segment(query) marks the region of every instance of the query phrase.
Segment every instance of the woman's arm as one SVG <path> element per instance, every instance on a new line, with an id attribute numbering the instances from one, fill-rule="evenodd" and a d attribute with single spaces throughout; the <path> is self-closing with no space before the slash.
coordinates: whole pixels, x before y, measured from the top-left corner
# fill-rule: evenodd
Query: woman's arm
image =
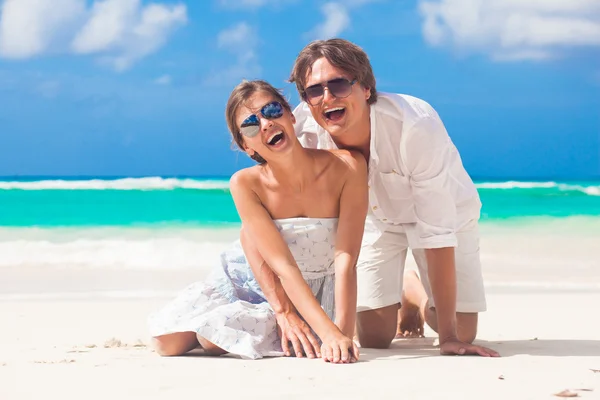
<path id="1" fill-rule="evenodd" d="M 336 240 L 335 267 L 336 278 L 335 285 L 336 324 L 345 335 L 351 338 L 354 336 L 356 315 L 357 289 L 356 264 L 360 251 L 368 205 L 367 172 L 367 166 L 365 160 L 361 154 L 356 152 L 345 152 L 337 155 L 348 164 L 348 172 L 340 198 L 340 210 L 338 228 Z"/>
<path id="2" fill-rule="evenodd" d="M 280 336 L 282 349 L 287 356 L 291 356 L 293 351 L 296 357 L 301 357 L 304 353 L 308 358 L 321 357 L 320 348 L 318 341 L 308 325 L 305 321 L 301 319 L 296 309 L 285 292 L 280 280 L 258 252 L 250 237 L 242 226 L 240 234 L 240 239 L 244 253 L 253 273 L 263 292 L 268 302 L 275 313 L 277 324 L 280 330 Z M 288 346 L 291 341 L 292 347 Z"/>
<path id="3" fill-rule="evenodd" d="M 231 177 L 230 188 L 236 207 L 241 219 L 246 234 L 250 237 L 259 253 L 279 278 L 286 293 L 296 308 L 312 328 L 323 341 L 331 340 L 332 336 L 342 335 L 340 331 L 323 310 L 302 275 L 287 245 L 284 241 L 267 211 L 256 194 L 251 188 L 251 178 L 246 171 L 242 170 Z"/>

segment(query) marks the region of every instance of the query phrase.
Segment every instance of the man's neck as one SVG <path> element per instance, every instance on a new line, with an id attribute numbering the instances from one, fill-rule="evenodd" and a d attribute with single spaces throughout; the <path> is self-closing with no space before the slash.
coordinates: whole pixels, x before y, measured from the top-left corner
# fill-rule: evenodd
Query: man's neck
<path id="1" fill-rule="evenodd" d="M 370 155 L 371 129 L 371 125 L 369 108 L 367 108 L 367 114 L 362 118 L 360 123 L 353 127 L 342 135 L 344 137 L 334 137 L 332 134 L 332 139 L 338 148 L 343 149 L 354 150 L 360 152 L 368 163 Z"/>

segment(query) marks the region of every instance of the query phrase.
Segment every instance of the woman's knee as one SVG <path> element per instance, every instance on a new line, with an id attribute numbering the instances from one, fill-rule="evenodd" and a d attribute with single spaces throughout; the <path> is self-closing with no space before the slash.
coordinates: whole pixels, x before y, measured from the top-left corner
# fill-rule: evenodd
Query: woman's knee
<path id="1" fill-rule="evenodd" d="M 219 347 L 213 343 L 198 335 L 197 334 L 197 339 L 200 345 L 205 352 L 209 355 L 217 356 L 227 354 L 227 351 Z"/>
<path id="2" fill-rule="evenodd" d="M 153 347 L 157 354 L 164 357 L 175 356 L 180 356 L 197 347 L 198 343 L 194 332 L 182 332 L 180 333 L 168 334 L 152 338 Z"/>

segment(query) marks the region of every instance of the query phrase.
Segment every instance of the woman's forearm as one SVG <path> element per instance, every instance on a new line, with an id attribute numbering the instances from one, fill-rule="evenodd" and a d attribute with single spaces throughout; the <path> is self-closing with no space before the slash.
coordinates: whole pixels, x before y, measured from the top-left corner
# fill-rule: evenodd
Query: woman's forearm
<path id="1" fill-rule="evenodd" d="M 339 330 L 326 314 L 312 292 L 310 288 L 297 268 L 290 266 L 284 275 L 279 276 L 282 286 L 295 307 L 301 315 L 320 338 L 323 340 L 331 334 Z"/>
<path id="2" fill-rule="evenodd" d="M 260 254 L 253 242 L 247 234 L 243 226 L 240 233 L 240 241 L 250 267 L 260 287 L 264 294 L 266 299 L 276 314 L 285 313 L 294 311 L 294 306 L 284 290 L 280 280 Z"/>

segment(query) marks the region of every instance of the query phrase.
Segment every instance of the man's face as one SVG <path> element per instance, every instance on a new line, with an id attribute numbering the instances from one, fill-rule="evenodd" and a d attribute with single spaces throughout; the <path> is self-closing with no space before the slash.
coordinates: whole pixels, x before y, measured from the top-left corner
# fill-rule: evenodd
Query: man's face
<path id="1" fill-rule="evenodd" d="M 370 89 L 362 87 L 357 81 L 351 88 L 350 94 L 345 98 L 335 97 L 330 89 L 325 89 L 322 99 L 319 104 L 312 105 L 315 101 L 308 102 L 311 112 L 317 123 L 330 133 L 334 137 L 342 138 L 347 133 L 354 127 L 360 124 L 362 118 L 369 118 L 367 98 L 368 99 L 370 95 Z M 305 88 L 320 84 L 326 85 L 328 81 L 340 78 L 344 78 L 352 83 L 356 78 L 333 66 L 325 57 L 319 59 L 312 65 L 312 69 L 307 77 Z"/>

